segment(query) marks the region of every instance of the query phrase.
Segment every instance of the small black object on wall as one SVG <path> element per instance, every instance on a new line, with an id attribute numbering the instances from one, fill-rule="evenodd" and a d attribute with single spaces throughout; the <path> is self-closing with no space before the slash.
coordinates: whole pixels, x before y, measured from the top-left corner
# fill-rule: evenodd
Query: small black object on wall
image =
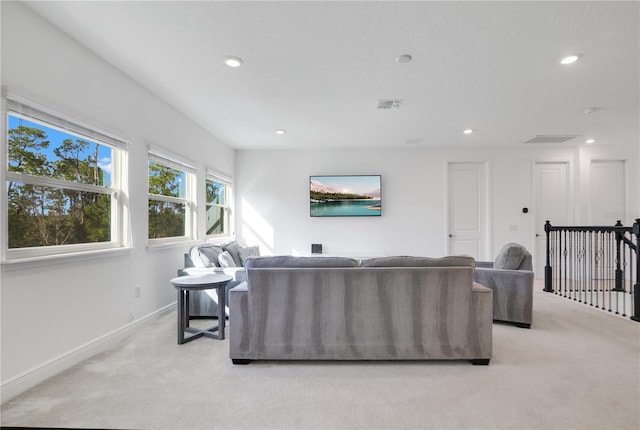
<path id="1" fill-rule="evenodd" d="M 311 253 L 314 254 L 322 254 L 322 244 L 312 244 L 311 247 Z"/>
<path id="2" fill-rule="evenodd" d="M 522 212 L 526 214 L 529 211 L 528 208 L 524 207 L 522 210 Z"/>

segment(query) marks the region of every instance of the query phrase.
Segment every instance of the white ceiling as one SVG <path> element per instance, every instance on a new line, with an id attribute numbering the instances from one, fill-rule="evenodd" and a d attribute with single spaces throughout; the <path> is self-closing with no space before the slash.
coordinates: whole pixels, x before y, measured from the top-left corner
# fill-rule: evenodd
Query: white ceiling
<path id="1" fill-rule="evenodd" d="M 541 1 L 479 2 L 436 1 L 422 2 L 248 2 L 238 1 L 68 2 L 44 1 L 25 3 L 32 9 L 234 148 L 429 147 L 531 147 L 523 142 L 535 135 L 560 134 L 581 135 L 568 143 L 581 145 L 588 136 L 603 144 L 639 145 L 639 76 L 640 2 Z M 378 99 L 403 99 L 400 110 L 377 110 Z M 582 60 L 570 66 L 559 65 L 560 58 L 569 53 L 583 53 Z M 240 56 L 245 64 L 233 70 L 222 63 L 225 55 Z M 398 55 L 411 54 L 413 61 L 403 64 L 394 61 Z M 465 127 L 476 130 L 471 136 L 461 133 Z M 287 129 L 287 135 L 276 136 L 275 129 Z M 601 108 L 593 114 L 583 113 L 590 107 Z"/>

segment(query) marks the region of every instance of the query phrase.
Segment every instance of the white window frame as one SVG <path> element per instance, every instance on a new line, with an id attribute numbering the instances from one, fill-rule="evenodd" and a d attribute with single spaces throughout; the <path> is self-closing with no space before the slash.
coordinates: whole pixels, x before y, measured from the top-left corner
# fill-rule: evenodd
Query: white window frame
<path id="1" fill-rule="evenodd" d="M 125 140 L 103 131 L 91 125 L 85 124 L 73 117 L 25 96 L 13 93 L 3 87 L 2 108 L 2 163 L 0 180 L 2 184 L 2 224 L 2 238 L 0 244 L 0 262 L 16 262 L 63 256 L 71 254 L 84 253 L 125 248 L 129 247 L 129 239 L 127 234 L 128 218 L 126 199 L 128 148 L 129 143 Z M 8 249 L 8 206 L 7 181 L 13 181 L 33 185 L 111 195 L 110 242 L 100 242 L 17 248 Z M 9 171 L 8 148 L 8 115 L 23 119 L 110 147 L 112 151 L 112 164 L 111 187 L 106 187 L 32 175 Z"/>
<path id="2" fill-rule="evenodd" d="M 185 228 L 184 235 L 159 238 L 148 238 L 149 234 L 147 230 L 147 239 L 150 247 L 176 242 L 193 241 L 197 236 L 197 203 L 195 189 L 196 191 L 196 176 L 197 170 L 192 163 L 159 147 L 150 146 L 148 152 L 148 156 L 147 169 L 150 161 L 158 163 L 185 173 L 185 198 L 179 197 L 167 196 L 149 193 L 149 188 L 147 188 L 148 201 L 152 200 L 185 205 Z M 149 214 L 147 211 L 147 225 L 149 228 Z M 149 171 L 147 177 L 149 179 Z"/>
<path id="3" fill-rule="evenodd" d="M 230 237 L 234 235 L 234 225 L 232 216 L 233 212 L 233 190 L 232 179 L 224 175 L 209 169 L 206 170 L 205 192 L 205 214 L 206 216 L 207 206 L 211 203 L 207 201 L 206 190 L 206 181 L 211 181 L 225 185 L 225 205 L 211 205 L 218 207 L 222 207 L 226 214 L 225 219 L 225 223 L 222 234 L 206 234 L 207 226 L 205 220 L 205 233 L 207 239 L 214 239 L 226 237 Z"/>

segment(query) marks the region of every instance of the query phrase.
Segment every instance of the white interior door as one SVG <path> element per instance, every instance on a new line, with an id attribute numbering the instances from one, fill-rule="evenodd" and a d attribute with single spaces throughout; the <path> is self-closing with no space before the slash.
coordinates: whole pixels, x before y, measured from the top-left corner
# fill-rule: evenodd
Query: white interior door
<path id="1" fill-rule="evenodd" d="M 486 163 L 448 163 L 448 255 L 469 255 L 478 260 L 486 260 L 490 258 L 488 254 L 488 213 L 487 170 Z"/>
<path id="2" fill-rule="evenodd" d="M 546 260 L 546 234 L 544 230 L 545 221 L 549 220 L 552 225 L 561 226 L 566 226 L 570 224 L 570 207 L 571 203 L 569 189 L 568 164 L 564 162 L 557 163 L 536 163 L 534 170 L 534 190 L 536 202 L 535 221 L 535 230 L 536 237 L 534 254 L 534 270 L 537 277 L 543 277 Z"/>
<path id="3" fill-rule="evenodd" d="M 625 205 L 625 170 L 624 161 L 619 160 L 613 161 L 599 161 L 593 160 L 591 164 L 590 177 L 591 177 L 590 196 L 590 224 L 600 226 L 614 226 L 617 220 L 621 220 L 623 224 L 626 222 L 625 217 L 626 210 Z"/>

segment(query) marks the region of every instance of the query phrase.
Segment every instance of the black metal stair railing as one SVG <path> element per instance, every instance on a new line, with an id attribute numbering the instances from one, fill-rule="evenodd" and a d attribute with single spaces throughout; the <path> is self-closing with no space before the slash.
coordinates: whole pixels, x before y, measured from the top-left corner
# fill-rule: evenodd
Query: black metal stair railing
<path id="1" fill-rule="evenodd" d="M 629 316 L 632 320 L 640 322 L 640 260 L 637 255 L 640 245 L 640 219 L 636 219 L 632 227 L 624 227 L 619 220 L 614 227 L 600 226 L 552 226 L 548 220 L 545 225 L 546 239 L 545 291 L 550 292 L 623 316 Z"/>

